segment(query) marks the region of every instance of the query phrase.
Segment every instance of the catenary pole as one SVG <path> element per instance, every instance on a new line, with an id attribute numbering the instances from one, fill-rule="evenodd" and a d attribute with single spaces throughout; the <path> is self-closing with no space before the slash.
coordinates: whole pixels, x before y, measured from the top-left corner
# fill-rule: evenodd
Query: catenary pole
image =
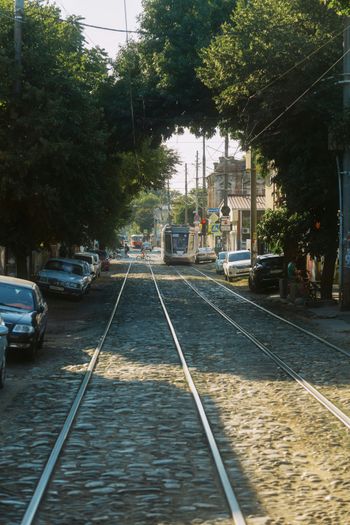
<path id="1" fill-rule="evenodd" d="M 187 163 L 185 163 L 185 223 L 187 226 L 188 222 L 188 178 Z"/>
<path id="2" fill-rule="evenodd" d="M 196 153 L 196 161 L 195 165 L 196 171 L 196 214 L 198 214 L 199 208 L 198 196 L 199 176 L 199 155 L 197 150 Z"/>
<path id="3" fill-rule="evenodd" d="M 340 237 L 340 246 L 341 244 L 340 254 L 342 254 L 342 263 L 339 270 L 343 272 L 340 280 L 342 284 L 343 288 L 340 295 L 340 303 L 341 309 L 350 310 L 350 145 L 344 145 L 343 158 L 343 164 L 341 172 L 341 180 L 343 204 L 343 227 Z M 343 44 L 344 49 L 343 70 L 343 103 L 344 115 L 350 110 L 350 28 L 350 17 L 345 17 L 345 24 Z"/>
<path id="4" fill-rule="evenodd" d="M 228 166 L 229 144 L 229 138 L 228 133 L 226 133 L 225 138 L 224 162 L 224 204 L 223 208 L 225 212 L 225 215 L 227 215 L 226 211 L 228 207 Z M 229 232 L 225 231 L 221 233 L 223 233 L 223 248 L 225 251 L 229 249 L 228 242 Z"/>
<path id="5" fill-rule="evenodd" d="M 14 38 L 15 60 L 15 85 L 14 87 L 16 96 L 20 93 L 21 85 L 22 54 L 22 30 L 24 11 L 24 0 L 15 0 L 14 15 Z"/>
<path id="6" fill-rule="evenodd" d="M 172 224 L 172 220 L 171 205 L 171 201 L 170 184 L 170 178 L 168 178 L 167 181 L 167 196 L 168 214 L 168 220 L 169 224 Z"/>
<path id="7" fill-rule="evenodd" d="M 206 218 L 207 214 L 206 207 L 207 209 L 206 203 L 207 205 L 206 198 L 207 200 L 206 191 L 206 149 L 205 136 L 203 133 L 202 142 L 202 177 L 203 199 L 203 218 Z M 206 246 L 206 229 L 205 232 L 203 236 L 202 237 L 202 246 Z"/>
<path id="8" fill-rule="evenodd" d="M 251 153 L 251 192 L 250 190 L 251 196 L 250 226 L 251 250 L 251 260 L 252 266 L 254 265 L 257 257 L 257 210 L 256 199 L 257 195 L 256 186 L 256 169 L 252 150 Z"/>

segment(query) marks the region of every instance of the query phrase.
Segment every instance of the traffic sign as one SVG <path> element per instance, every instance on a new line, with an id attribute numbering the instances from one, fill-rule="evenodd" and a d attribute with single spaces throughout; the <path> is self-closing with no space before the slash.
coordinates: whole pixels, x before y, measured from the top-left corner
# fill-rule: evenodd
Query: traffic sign
<path id="1" fill-rule="evenodd" d="M 214 213 L 212 213 L 209 218 L 209 222 L 211 223 L 215 223 L 219 218 L 218 215 L 217 215 Z"/>
<path id="2" fill-rule="evenodd" d="M 230 214 L 231 208 L 230 210 L 229 206 L 223 206 L 221 209 L 221 211 L 222 215 L 227 216 Z"/>
<path id="3" fill-rule="evenodd" d="M 231 224 L 230 217 L 225 216 L 220 218 L 220 229 L 222 232 L 227 231 L 231 231 Z"/>
<path id="4" fill-rule="evenodd" d="M 217 223 L 211 225 L 211 231 L 212 233 L 216 233 L 220 231 L 220 224 L 215 224 Z"/>
<path id="5" fill-rule="evenodd" d="M 218 213 L 220 212 L 220 208 L 208 208 L 207 211 L 209 213 Z"/>

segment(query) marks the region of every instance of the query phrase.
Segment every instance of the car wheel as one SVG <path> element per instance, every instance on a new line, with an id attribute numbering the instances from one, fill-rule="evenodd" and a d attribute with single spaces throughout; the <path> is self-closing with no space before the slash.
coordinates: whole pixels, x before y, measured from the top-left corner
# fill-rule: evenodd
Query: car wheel
<path id="1" fill-rule="evenodd" d="M 249 276 L 248 283 L 249 289 L 254 292 L 256 291 L 256 287 L 251 278 Z"/>
<path id="2" fill-rule="evenodd" d="M 34 342 L 33 342 L 31 346 L 28 350 L 28 356 L 31 361 L 35 361 L 37 357 L 39 344 L 38 343 L 40 342 L 36 341 Z"/>
<path id="3" fill-rule="evenodd" d="M 6 356 L 4 355 L 0 370 L 0 389 L 2 389 L 3 388 L 5 384 L 6 368 Z"/>
<path id="4" fill-rule="evenodd" d="M 45 331 L 44 331 L 41 336 L 39 340 L 38 339 L 37 348 L 41 349 L 43 346 L 45 338 Z"/>

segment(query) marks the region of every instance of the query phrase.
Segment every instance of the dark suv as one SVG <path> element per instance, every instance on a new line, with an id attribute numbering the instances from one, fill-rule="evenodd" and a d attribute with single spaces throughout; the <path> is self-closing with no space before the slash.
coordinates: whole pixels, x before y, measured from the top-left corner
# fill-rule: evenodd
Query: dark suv
<path id="1" fill-rule="evenodd" d="M 279 279 L 284 277 L 284 259 L 283 255 L 269 254 L 259 255 L 253 267 L 250 271 L 249 278 L 249 282 L 248 280 L 250 290 L 258 292 L 271 287 L 278 287 L 279 283 Z"/>

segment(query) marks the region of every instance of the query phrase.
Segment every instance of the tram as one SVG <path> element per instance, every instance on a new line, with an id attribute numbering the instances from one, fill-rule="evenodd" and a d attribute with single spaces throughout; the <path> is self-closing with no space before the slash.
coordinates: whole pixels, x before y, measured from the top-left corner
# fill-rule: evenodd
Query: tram
<path id="1" fill-rule="evenodd" d="M 139 249 L 143 248 L 142 247 L 143 241 L 143 235 L 131 235 L 131 240 L 130 244 L 132 248 Z"/>
<path id="2" fill-rule="evenodd" d="M 165 225 L 161 234 L 161 257 L 164 263 L 169 264 L 179 263 L 182 264 L 187 264 L 194 263 L 198 246 L 198 234 L 196 234 L 194 227 L 183 225 Z"/>

